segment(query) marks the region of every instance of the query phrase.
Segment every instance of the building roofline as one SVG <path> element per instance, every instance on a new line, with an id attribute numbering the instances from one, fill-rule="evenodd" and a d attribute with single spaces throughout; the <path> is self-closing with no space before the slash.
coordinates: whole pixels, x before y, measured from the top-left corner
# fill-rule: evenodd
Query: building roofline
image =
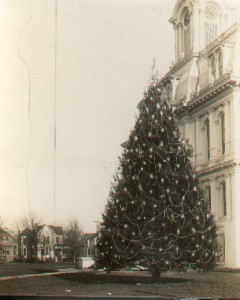
<path id="1" fill-rule="evenodd" d="M 219 172 L 223 170 L 229 169 L 229 168 L 237 166 L 238 164 L 232 160 L 230 161 L 224 162 L 219 165 L 213 165 L 205 168 L 201 170 L 197 170 L 196 172 L 200 178 L 201 177 L 214 173 Z"/>

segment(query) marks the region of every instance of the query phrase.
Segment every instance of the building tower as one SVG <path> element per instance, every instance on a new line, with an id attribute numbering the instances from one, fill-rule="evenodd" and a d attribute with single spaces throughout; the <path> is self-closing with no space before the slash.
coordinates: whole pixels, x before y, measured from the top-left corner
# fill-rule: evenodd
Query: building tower
<path id="1" fill-rule="evenodd" d="M 226 267 L 235 268 L 240 267 L 240 25 L 238 21 L 239 11 L 237 1 L 223 0 L 177 0 L 170 22 L 173 24 L 175 36 L 175 63 L 161 80 L 169 100 L 176 108 L 177 116 L 183 136 L 190 141 L 193 147 L 193 163 L 201 181 L 205 192 L 210 201 L 211 207 L 216 219 L 219 230 L 219 242 L 221 253 L 221 264 Z"/>

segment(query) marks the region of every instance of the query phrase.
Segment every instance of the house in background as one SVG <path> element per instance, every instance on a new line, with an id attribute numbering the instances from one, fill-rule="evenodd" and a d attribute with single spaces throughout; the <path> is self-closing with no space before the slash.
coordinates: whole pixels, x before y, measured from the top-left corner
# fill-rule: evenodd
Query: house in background
<path id="1" fill-rule="evenodd" d="M 98 234 L 96 233 L 85 233 L 81 241 L 80 252 L 80 256 L 78 259 L 78 267 L 81 269 L 87 268 L 95 266 L 95 258 L 97 254 L 97 249 L 96 247 Z"/>
<path id="2" fill-rule="evenodd" d="M 17 239 L 16 239 L 10 234 L 6 231 L 1 228 L 0 229 L 0 262 L 9 262 L 14 261 L 17 257 Z"/>
<path id="3" fill-rule="evenodd" d="M 81 255 L 81 256 L 86 257 L 95 257 L 96 255 L 96 251 L 97 237 L 97 233 L 85 233 L 83 238 L 82 240 Z"/>
<path id="4" fill-rule="evenodd" d="M 63 230 L 61 226 L 45 225 L 44 225 L 39 229 L 38 234 L 38 244 L 37 259 L 43 261 L 62 261 L 66 260 L 68 247 L 67 246 L 63 244 Z"/>
<path id="5" fill-rule="evenodd" d="M 19 258 L 24 261 L 31 259 L 44 262 L 45 261 L 62 261 L 66 260 L 68 247 L 63 244 L 63 230 L 61 226 L 46 225 L 36 226 L 36 231 L 34 232 L 35 238 L 35 242 L 33 236 L 32 232 L 28 229 L 24 229 L 19 235 Z"/>

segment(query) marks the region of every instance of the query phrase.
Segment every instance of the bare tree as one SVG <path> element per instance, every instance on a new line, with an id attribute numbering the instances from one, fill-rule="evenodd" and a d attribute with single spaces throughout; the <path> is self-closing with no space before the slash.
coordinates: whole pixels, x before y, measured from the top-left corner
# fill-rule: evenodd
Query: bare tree
<path id="1" fill-rule="evenodd" d="M 20 219 L 19 224 L 19 226 L 21 229 L 19 236 L 19 239 L 22 239 L 22 244 L 26 247 L 27 251 L 27 258 L 31 261 L 37 256 L 38 236 L 38 231 L 40 226 L 41 220 L 41 219 L 38 215 L 31 211 L 24 216 L 24 217 Z M 22 254 L 23 253 L 19 254 L 22 255 Z"/>
<path id="2" fill-rule="evenodd" d="M 67 246 L 69 246 L 69 258 L 73 261 L 75 262 L 76 260 L 77 255 L 79 255 L 80 251 L 81 240 L 84 232 L 83 233 L 83 228 L 82 226 L 76 218 L 72 218 L 74 219 L 70 219 L 65 230 L 65 238 Z"/>
<path id="3" fill-rule="evenodd" d="M 3 227 L 3 222 L 4 224 L 3 219 L 0 215 L 0 228 Z"/>

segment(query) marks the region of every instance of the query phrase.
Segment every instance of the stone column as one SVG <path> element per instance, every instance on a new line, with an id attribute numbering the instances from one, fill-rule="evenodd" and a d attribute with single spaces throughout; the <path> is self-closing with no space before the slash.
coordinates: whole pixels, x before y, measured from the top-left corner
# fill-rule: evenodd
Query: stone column
<path id="1" fill-rule="evenodd" d="M 193 52 L 198 52 L 199 50 L 199 45 L 200 33 L 201 27 L 199 26 L 200 24 L 200 18 L 199 9 L 198 5 L 195 5 L 192 12 L 192 17 L 193 21 L 191 33 L 192 44 Z"/>
<path id="2" fill-rule="evenodd" d="M 227 101 L 224 105 L 224 109 L 225 127 L 225 154 L 227 157 L 230 153 L 231 149 L 231 123 L 230 106 L 231 105 L 230 101 Z"/>
<path id="3" fill-rule="evenodd" d="M 239 219 L 240 213 L 240 203 L 239 199 L 240 193 L 240 183 L 239 185 L 240 179 L 240 167 L 238 166 L 236 167 L 235 168 L 234 173 L 232 176 L 232 223 L 233 228 L 231 237 L 232 236 L 235 241 L 236 238 L 236 262 L 235 264 L 239 269 L 240 265 L 240 233 L 239 235 L 240 227 L 240 217 Z"/>
<path id="4" fill-rule="evenodd" d="M 234 89 L 232 94 L 231 111 L 231 137 L 232 151 L 231 151 L 236 159 L 240 159 L 240 133 L 239 135 L 240 127 L 240 119 L 239 115 L 240 109 L 240 102 L 239 104 L 240 98 L 240 94 L 238 91 L 234 91 Z"/>

